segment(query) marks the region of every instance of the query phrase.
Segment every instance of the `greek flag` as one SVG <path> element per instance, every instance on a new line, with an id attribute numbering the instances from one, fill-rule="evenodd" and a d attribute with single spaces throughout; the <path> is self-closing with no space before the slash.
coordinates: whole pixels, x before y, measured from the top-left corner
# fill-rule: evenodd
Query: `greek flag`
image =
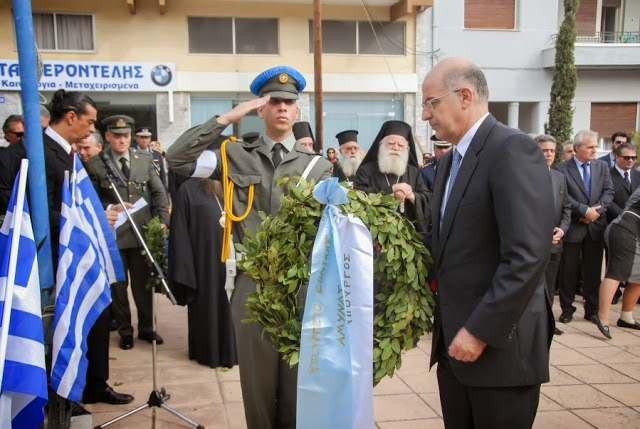
<path id="1" fill-rule="evenodd" d="M 6 215 L 0 231 L 0 315 L 1 319 L 0 342 L 0 383 L 1 387 L 0 402 L 0 428 L 37 428 L 44 420 L 44 406 L 47 401 L 47 388 L 38 268 L 36 256 L 36 249 L 28 207 L 25 194 L 28 161 L 24 160 L 14 186 Z"/>
<path id="2" fill-rule="evenodd" d="M 110 283 L 124 280 L 124 272 L 113 232 L 109 225 L 100 202 L 90 180 L 77 155 L 74 160 L 74 169 L 70 179 L 67 177 L 63 186 L 61 215 L 59 255 L 56 283 L 56 294 L 52 358 L 51 385 L 59 395 L 73 401 L 80 401 L 86 382 L 87 360 L 85 356 L 87 348 L 86 338 L 95 321 L 111 301 Z"/>

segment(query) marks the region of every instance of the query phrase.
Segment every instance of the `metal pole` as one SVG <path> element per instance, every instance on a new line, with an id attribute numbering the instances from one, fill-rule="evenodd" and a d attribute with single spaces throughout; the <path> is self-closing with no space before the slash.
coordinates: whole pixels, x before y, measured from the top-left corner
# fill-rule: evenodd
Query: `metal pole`
<path id="1" fill-rule="evenodd" d="M 314 34 L 314 93 L 316 136 L 316 143 L 321 153 L 323 153 L 323 109 L 322 86 L 322 27 L 321 4 L 321 0 L 313 0 Z"/>
<path id="2" fill-rule="evenodd" d="M 46 176 L 43 146 L 43 139 L 40 118 L 36 54 L 33 28 L 31 2 L 23 0 L 13 0 L 14 19 L 19 63 L 21 88 L 21 95 L 23 108 L 25 133 L 24 141 L 30 166 L 28 173 L 31 217 L 35 241 L 38 247 L 38 264 L 41 289 L 53 287 L 54 282 L 49 223 L 49 213 Z M 42 300 L 43 307 L 48 301 L 48 293 L 43 293 Z"/>

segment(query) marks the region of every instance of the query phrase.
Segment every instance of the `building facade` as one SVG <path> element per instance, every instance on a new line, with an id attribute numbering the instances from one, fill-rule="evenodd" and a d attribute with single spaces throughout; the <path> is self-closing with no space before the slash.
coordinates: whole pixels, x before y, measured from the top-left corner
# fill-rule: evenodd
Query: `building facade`
<path id="1" fill-rule="evenodd" d="M 254 97 L 247 90 L 252 79 L 263 69 L 285 63 L 299 69 L 307 79 L 307 89 L 300 99 L 300 119 L 315 124 L 313 59 L 312 0 L 253 1 L 155 0 L 126 0 L 73 2 L 69 0 L 33 0 L 34 32 L 44 65 L 40 91 L 47 100 L 58 87 L 86 91 L 98 104 L 99 119 L 119 112 L 134 117 L 137 124 L 154 126 L 155 136 L 166 148 L 185 130 L 227 110 L 239 102 Z M 383 121 L 396 118 L 412 124 L 424 150 L 431 151 L 429 125 L 421 121 L 421 80 L 437 61 L 448 56 L 466 56 L 485 70 L 490 88 L 490 110 L 503 122 L 529 133 L 542 133 L 547 116 L 555 53 L 553 42 L 563 17 L 562 0 L 324 0 L 323 5 L 323 131 L 325 148 L 338 146 L 333 135 L 345 129 L 358 129 L 360 144 L 368 149 Z M 637 131 L 640 94 L 640 27 L 640 0 L 582 0 L 578 16 L 578 40 L 575 52 L 579 78 L 575 101 L 574 130 L 591 127 L 606 137 L 614 130 Z M 0 8 L 0 119 L 21 111 L 15 35 L 10 2 L 4 1 Z M 226 132 L 238 135 L 251 131 L 262 131 L 260 118 L 250 115 Z"/>

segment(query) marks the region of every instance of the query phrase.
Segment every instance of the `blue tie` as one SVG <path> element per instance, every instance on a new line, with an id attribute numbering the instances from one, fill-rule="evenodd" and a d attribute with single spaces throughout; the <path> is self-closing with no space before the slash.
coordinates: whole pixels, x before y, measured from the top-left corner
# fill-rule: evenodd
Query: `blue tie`
<path id="1" fill-rule="evenodd" d="M 442 220 L 444 216 L 446 205 L 448 200 L 461 164 L 462 158 L 461 154 L 454 148 L 452 164 L 449 178 L 449 183 L 441 205 L 440 212 L 440 223 L 439 227 L 443 226 L 442 225 Z"/>
<path id="2" fill-rule="evenodd" d="M 588 195 L 590 196 L 591 192 L 591 183 L 590 176 L 589 163 L 584 163 L 582 164 L 583 172 L 583 181 Z"/>

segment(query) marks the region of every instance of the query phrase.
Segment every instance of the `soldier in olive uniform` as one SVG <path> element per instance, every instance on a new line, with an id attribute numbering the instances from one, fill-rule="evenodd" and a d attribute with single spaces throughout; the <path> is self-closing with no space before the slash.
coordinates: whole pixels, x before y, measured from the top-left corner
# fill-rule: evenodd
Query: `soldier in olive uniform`
<path id="1" fill-rule="evenodd" d="M 259 211 L 274 215 L 281 205 L 281 197 L 286 191 L 286 186 L 275 186 L 279 176 L 301 176 L 311 162 L 315 162 L 307 178 L 317 182 L 331 176 L 331 164 L 320 156 L 310 153 L 296 141 L 291 129 L 299 112 L 296 102 L 306 83 L 302 75 L 292 68 L 281 66 L 264 71 L 251 83 L 251 92 L 260 98 L 241 103 L 232 110 L 187 131 L 167 150 L 167 159 L 170 167 L 180 174 L 197 177 L 210 177 L 221 180 L 222 171 L 219 150 L 206 150 L 229 124 L 238 122 L 247 114 L 256 109 L 265 124 L 265 134 L 252 143 L 239 142 L 227 144 L 228 177 L 235 183 L 233 199 L 233 213 L 246 212 L 250 184 L 255 186 L 255 194 L 250 213 L 246 219 L 233 225 L 233 235 L 236 242 L 242 241 L 245 227 L 254 232 L 260 222 Z M 297 367 L 291 368 L 281 357 L 258 323 L 242 323 L 248 316 L 246 306 L 247 295 L 256 289 L 255 283 L 243 273 L 238 273 L 231 302 L 239 361 L 241 384 L 247 424 L 249 428 L 295 428 Z"/>
<path id="2" fill-rule="evenodd" d="M 165 227 L 169 224 L 168 202 L 164 187 L 154 165 L 151 154 L 130 147 L 133 119 L 123 115 L 115 115 L 101 121 L 107 130 L 104 136 L 111 146 L 105 152 L 121 172 L 127 183 L 127 188 L 117 187 L 118 192 L 128 208 L 132 208 L 134 203 L 142 198 L 148 203 L 132 215 L 138 229 L 142 232 L 144 227 L 151 219 L 150 203 L 154 207 Z M 151 290 L 146 288 L 146 283 L 151 271 L 148 267 L 144 257 L 141 253 L 141 246 L 128 220 L 116 230 L 117 241 L 125 271 L 128 272 L 134 299 L 138 312 L 138 338 L 151 342 L 155 337 L 157 344 L 163 344 L 163 339 L 152 330 L 152 316 L 151 312 L 152 298 Z M 127 282 L 112 285 L 112 306 L 120 338 L 120 348 L 127 350 L 133 348 L 133 330 L 127 292 Z M 105 206 L 117 211 L 123 211 L 107 177 L 106 169 L 100 157 L 93 157 L 87 161 L 85 166 L 101 200 Z"/>

